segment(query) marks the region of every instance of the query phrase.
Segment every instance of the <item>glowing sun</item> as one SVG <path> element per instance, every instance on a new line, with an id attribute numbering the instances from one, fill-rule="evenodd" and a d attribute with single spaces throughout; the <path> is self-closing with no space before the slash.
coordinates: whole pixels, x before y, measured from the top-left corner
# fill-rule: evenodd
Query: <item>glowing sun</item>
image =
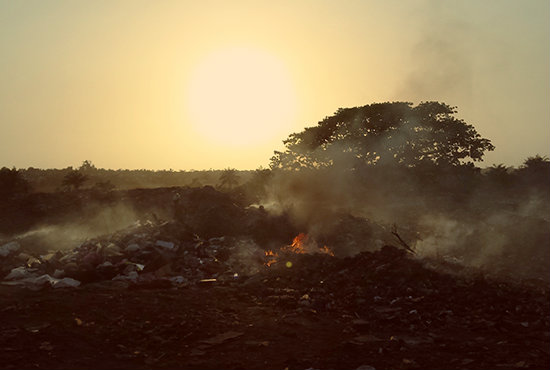
<path id="1" fill-rule="evenodd" d="M 187 89 L 186 104 L 190 121 L 198 133 L 209 140 L 229 146 L 257 146 L 272 140 L 286 137 L 289 133 L 295 113 L 295 92 L 290 76 L 282 62 L 273 55 L 260 50 L 247 48 L 227 48 L 210 54 L 199 63 L 191 76 Z"/>

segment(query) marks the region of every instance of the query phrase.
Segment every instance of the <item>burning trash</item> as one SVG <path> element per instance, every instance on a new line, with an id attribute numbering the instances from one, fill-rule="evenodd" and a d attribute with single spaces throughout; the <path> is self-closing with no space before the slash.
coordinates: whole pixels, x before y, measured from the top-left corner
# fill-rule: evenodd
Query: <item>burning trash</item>
<path id="1" fill-rule="evenodd" d="M 268 260 L 269 261 L 265 262 L 265 265 L 269 267 L 273 264 L 277 262 L 278 254 L 272 251 L 273 250 L 269 250 L 264 252 Z"/>
<path id="2" fill-rule="evenodd" d="M 291 245 L 282 248 L 281 250 L 287 252 L 295 253 L 300 254 L 305 254 L 306 252 L 305 247 L 309 240 L 308 236 L 304 233 L 299 233 L 293 240 Z"/>
<path id="3" fill-rule="evenodd" d="M 272 250 L 265 251 L 264 253 L 267 260 L 264 264 L 269 267 L 278 262 L 279 257 L 279 253 L 289 255 L 295 254 L 299 255 L 304 254 L 314 254 L 316 253 L 329 255 L 334 257 L 334 252 L 328 247 L 326 245 L 322 247 L 318 247 L 316 241 L 309 237 L 308 234 L 302 232 L 292 239 L 292 244 L 281 247 L 278 254 Z M 288 267 L 292 267 L 292 262 L 288 261 L 284 264 Z"/>

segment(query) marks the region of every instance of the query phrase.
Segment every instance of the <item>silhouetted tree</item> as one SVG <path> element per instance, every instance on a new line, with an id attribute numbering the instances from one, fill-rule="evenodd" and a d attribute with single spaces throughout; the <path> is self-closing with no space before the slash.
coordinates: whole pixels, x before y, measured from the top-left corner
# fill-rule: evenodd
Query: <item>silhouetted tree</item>
<path id="1" fill-rule="evenodd" d="M 30 187 L 28 182 L 21 175 L 21 174 L 15 167 L 11 169 L 4 167 L 0 171 L 0 197 L 5 198 L 10 197 L 16 194 L 24 193 L 28 192 Z"/>
<path id="2" fill-rule="evenodd" d="M 82 164 L 79 169 L 82 172 L 89 172 L 95 170 L 96 170 L 96 168 L 90 160 L 84 160 Z"/>
<path id="3" fill-rule="evenodd" d="M 63 180 L 62 185 L 68 188 L 72 188 L 73 190 L 77 190 L 86 182 L 88 178 L 83 174 L 77 170 L 71 170 L 64 176 Z"/>
<path id="4" fill-rule="evenodd" d="M 549 158 L 544 156 L 536 155 L 537 156 L 527 158 L 517 171 L 517 173 L 520 178 L 525 184 L 545 186 L 546 188 L 550 183 L 550 162 Z"/>
<path id="5" fill-rule="evenodd" d="M 228 168 L 224 170 L 220 176 L 220 182 L 219 187 L 222 189 L 227 189 L 231 190 L 234 186 L 238 185 L 238 183 L 239 177 L 236 169 Z"/>
<path id="6" fill-rule="evenodd" d="M 485 152 L 495 149 L 488 139 L 481 138 L 474 127 L 455 117 L 456 109 L 440 102 L 425 102 L 413 107 L 411 103 L 399 102 L 366 105 L 362 107 L 340 109 L 332 116 L 326 118 L 313 127 L 309 127 L 298 133 L 291 134 L 284 142 L 286 149 L 283 153 L 276 151 L 271 160 L 271 168 L 293 169 L 330 167 L 335 166 L 343 168 L 358 168 L 365 165 L 396 164 L 412 167 L 425 162 L 441 165 L 459 165 L 465 162 L 481 160 Z"/>
<path id="7" fill-rule="evenodd" d="M 506 186 L 510 184 L 512 180 L 512 175 L 511 173 L 512 169 L 508 167 L 503 164 L 499 164 L 497 165 L 493 165 L 485 170 L 485 176 L 489 179 L 494 182 L 495 185 Z"/>
<path id="8" fill-rule="evenodd" d="M 522 165 L 521 168 L 526 170 L 535 172 L 542 171 L 549 171 L 550 169 L 550 160 L 548 157 L 544 156 L 536 155 L 537 156 L 527 158 Z"/>

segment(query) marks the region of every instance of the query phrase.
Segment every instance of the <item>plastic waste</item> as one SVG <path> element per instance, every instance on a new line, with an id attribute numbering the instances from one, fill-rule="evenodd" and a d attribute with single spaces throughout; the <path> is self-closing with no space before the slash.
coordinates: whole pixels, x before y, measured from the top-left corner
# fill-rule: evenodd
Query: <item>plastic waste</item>
<path id="1" fill-rule="evenodd" d="M 111 280 L 115 281 L 129 281 L 136 282 L 139 276 L 137 272 L 135 271 L 131 271 L 127 274 L 123 275 L 120 274 L 116 276 Z"/>
<path id="2" fill-rule="evenodd" d="M 34 273 L 38 270 L 34 269 L 30 269 L 26 267 L 23 266 L 12 269 L 10 272 L 5 278 L 5 280 L 19 280 L 29 278 L 34 278 L 38 276 L 38 274 Z"/>
<path id="3" fill-rule="evenodd" d="M 135 243 L 131 243 L 133 244 L 129 244 L 124 250 L 125 252 L 130 253 L 134 253 L 140 250 L 141 249 L 139 245 Z"/>
<path id="4" fill-rule="evenodd" d="M 66 277 L 62 279 L 61 279 L 54 283 L 53 287 L 56 289 L 59 288 L 71 288 L 80 286 L 81 282 L 77 280 L 70 278 Z"/>
<path id="5" fill-rule="evenodd" d="M 157 246 L 171 250 L 175 249 L 175 245 L 174 243 L 160 240 L 157 240 L 155 244 Z"/>

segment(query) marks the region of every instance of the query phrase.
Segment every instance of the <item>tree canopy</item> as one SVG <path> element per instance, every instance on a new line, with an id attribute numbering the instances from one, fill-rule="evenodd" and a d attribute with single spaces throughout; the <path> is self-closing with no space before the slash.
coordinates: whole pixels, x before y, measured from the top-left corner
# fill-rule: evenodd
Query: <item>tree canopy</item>
<path id="1" fill-rule="evenodd" d="M 291 134 L 284 142 L 285 148 L 283 152 L 276 151 L 271 160 L 270 168 L 292 169 L 337 167 L 356 168 L 366 165 L 396 164 L 411 167 L 424 163 L 455 166 L 481 160 L 486 151 L 492 151 L 494 147 L 489 140 L 481 137 L 473 126 L 455 117 L 456 108 L 439 102 L 424 102 L 415 106 L 407 102 L 386 102 L 367 105 L 360 107 L 338 109 L 335 114 L 320 121 L 317 126 L 305 128 L 302 132 Z"/>

